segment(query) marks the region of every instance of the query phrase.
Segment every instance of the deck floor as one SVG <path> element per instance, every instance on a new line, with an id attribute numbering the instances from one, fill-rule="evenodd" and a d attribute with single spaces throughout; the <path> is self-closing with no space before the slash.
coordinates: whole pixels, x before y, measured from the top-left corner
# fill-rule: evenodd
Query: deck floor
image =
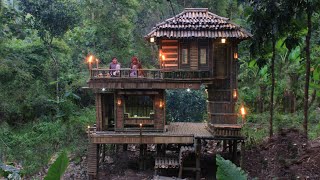
<path id="1" fill-rule="evenodd" d="M 90 134 L 91 142 L 95 143 L 116 144 L 167 144 L 171 143 L 178 144 L 189 144 L 194 143 L 194 138 L 207 139 L 225 139 L 222 137 L 216 137 L 209 131 L 206 123 L 192 123 L 177 122 L 166 125 L 166 130 L 163 132 L 144 132 L 140 135 L 140 131 L 123 132 L 107 131 L 103 131 L 93 132 Z"/>
<path id="2" fill-rule="evenodd" d="M 188 123 L 180 122 L 176 122 L 174 123 L 170 123 L 170 125 L 167 125 L 166 128 L 168 131 L 164 133 L 170 135 L 184 135 L 189 134 L 194 136 L 195 137 L 206 137 L 213 136 L 207 129 L 207 124 L 205 123 Z"/>

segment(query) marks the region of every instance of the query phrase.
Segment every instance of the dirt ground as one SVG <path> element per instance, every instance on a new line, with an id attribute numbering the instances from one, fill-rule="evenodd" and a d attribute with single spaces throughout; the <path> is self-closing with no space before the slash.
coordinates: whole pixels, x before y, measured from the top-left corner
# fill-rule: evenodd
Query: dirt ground
<path id="1" fill-rule="evenodd" d="M 265 140 L 262 144 L 258 146 L 246 151 L 244 159 L 244 170 L 249 173 L 250 178 L 256 177 L 260 179 L 311 179 L 320 180 L 320 138 L 312 141 L 307 142 L 306 138 L 302 134 L 302 133 L 295 129 L 282 129 L 279 133 L 269 140 Z"/>

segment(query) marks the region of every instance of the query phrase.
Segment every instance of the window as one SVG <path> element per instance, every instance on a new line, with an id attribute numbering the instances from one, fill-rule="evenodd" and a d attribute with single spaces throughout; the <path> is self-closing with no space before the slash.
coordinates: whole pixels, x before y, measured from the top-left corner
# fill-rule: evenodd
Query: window
<path id="1" fill-rule="evenodd" d="M 181 54 L 181 63 L 184 64 L 188 64 L 188 48 L 183 48 Z"/>
<path id="2" fill-rule="evenodd" d="M 200 47 L 199 54 L 200 64 L 203 65 L 207 64 L 207 48 L 204 47 Z"/>
<path id="3" fill-rule="evenodd" d="M 136 96 L 132 95 L 134 96 L 126 96 L 125 99 L 125 113 L 128 113 L 129 117 L 150 117 L 150 114 L 154 112 L 153 107 L 153 98 L 149 96 Z"/>

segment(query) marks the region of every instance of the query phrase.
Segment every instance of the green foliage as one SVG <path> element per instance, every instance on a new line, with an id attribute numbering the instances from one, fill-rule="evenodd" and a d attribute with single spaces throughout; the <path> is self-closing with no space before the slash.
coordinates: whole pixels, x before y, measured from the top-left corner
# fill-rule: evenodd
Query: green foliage
<path id="1" fill-rule="evenodd" d="M 173 122 L 200 122 L 204 120 L 204 116 L 206 112 L 206 99 L 204 89 L 203 87 L 201 90 L 170 90 L 166 91 L 166 106 L 167 110 L 166 117 L 167 120 Z"/>
<path id="2" fill-rule="evenodd" d="M 93 124 L 95 121 L 95 113 L 94 108 L 90 107 L 82 110 L 78 115 L 73 115 L 69 117 L 69 121 L 65 122 L 61 120 L 54 121 L 49 117 L 44 116 L 37 121 L 26 123 L 18 128 L 12 127 L 5 123 L 0 124 L 0 154 L 4 155 L 8 161 L 18 161 L 23 167 L 23 173 L 30 175 L 36 173 L 40 168 L 48 163 L 51 156 L 61 149 L 66 149 L 76 156 L 83 156 L 85 152 L 87 141 L 86 128 L 89 124 Z"/>
<path id="3" fill-rule="evenodd" d="M 63 151 L 58 157 L 55 161 L 50 167 L 47 174 L 44 179 L 45 180 L 60 180 L 68 166 L 69 162 L 69 160 L 65 151 Z"/>
<path id="4" fill-rule="evenodd" d="M 224 158 L 217 154 L 216 157 L 217 171 L 216 178 L 219 180 L 247 180 L 248 178 L 247 174 L 239 167 L 238 167 L 230 161 L 229 160 L 225 160 Z"/>
<path id="5" fill-rule="evenodd" d="M 80 88 L 86 85 L 88 74 L 84 59 L 89 52 L 95 54 L 101 61 L 101 67 L 107 66 L 112 56 L 117 56 L 123 67 L 128 67 L 131 56 L 136 55 L 146 68 L 157 68 L 158 64 L 157 48 L 149 44 L 143 38 L 155 24 L 173 16 L 170 2 L 161 0 L 151 1 L 145 0 L 93 1 L 85 0 L 81 1 L 53 0 L 48 1 L 30 0 L 21 0 L 17 1 L 1 1 L 0 14 L 0 153 L 6 161 L 18 162 L 22 164 L 25 173 L 30 174 L 36 173 L 43 165 L 47 164 L 52 155 L 64 148 L 73 153 L 81 155 L 85 152 L 86 137 L 85 126 L 94 123 L 93 93 Z M 254 41 L 245 41 L 239 44 L 239 102 L 244 104 L 248 109 L 247 123 L 242 130 L 248 138 L 248 146 L 259 143 L 266 137 L 269 117 L 268 113 L 256 113 L 259 100 L 264 106 L 264 111 L 268 110 L 270 85 L 270 62 L 272 49 L 270 41 L 276 32 L 276 45 L 275 74 L 276 78 L 275 97 L 275 129 L 282 127 L 300 127 L 302 118 L 303 87 L 305 78 L 304 65 L 305 57 L 304 50 L 307 31 L 305 17 L 305 0 L 250 1 L 190 0 L 188 1 L 171 1 L 174 13 L 178 13 L 186 7 L 206 7 L 214 13 L 231 18 L 235 22 L 250 30 L 254 35 Z M 206 96 L 203 89 L 196 91 L 167 91 L 166 104 L 167 109 L 166 118 L 170 121 L 203 121 L 206 116 Z M 320 37 L 319 14 L 313 13 L 313 27 L 311 53 L 311 71 L 310 90 L 320 96 L 320 69 L 319 65 L 320 47 L 318 42 Z M 320 101 L 319 97 L 314 100 L 310 110 L 310 137 L 315 138 L 320 135 L 319 114 L 318 109 Z M 282 113 L 284 91 L 294 92 L 298 112 L 291 114 Z M 47 51 L 49 42 L 52 52 Z M 53 55 L 57 62 L 50 61 Z M 56 87 L 57 82 L 59 86 L 57 94 Z M 317 1 L 309 1 L 316 5 Z M 59 100 L 55 97 L 58 93 Z"/>
<path id="6" fill-rule="evenodd" d="M 32 15 L 27 17 L 30 24 L 34 29 L 38 30 L 39 37 L 45 42 L 49 44 L 51 43 L 53 37 L 62 37 L 68 30 L 73 28 L 78 22 L 80 17 L 76 6 L 74 2 L 70 1 L 60 0 L 49 1 L 27 0 L 21 0 L 22 9 L 26 13 Z"/>

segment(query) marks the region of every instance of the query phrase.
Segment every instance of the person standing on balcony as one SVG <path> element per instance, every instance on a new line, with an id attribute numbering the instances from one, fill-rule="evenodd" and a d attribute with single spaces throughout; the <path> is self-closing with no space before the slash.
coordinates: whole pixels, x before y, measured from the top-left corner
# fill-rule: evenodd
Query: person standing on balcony
<path id="1" fill-rule="evenodd" d="M 137 77 L 138 75 L 138 70 L 137 72 L 138 68 L 138 64 L 139 64 L 137 57 L 133 56 L 131 59 L 130 70 L 131 68 L 130 73 L 130 77 Z"/>
<path id="2" fill-rule="evenodd" d="M 136 56 L 133 56 L 131 60 L 130 69 L 131 69 L 130 72 L 130 77 L 144 77 L 144 74 L 142 69 L 142 65 L 141 63 Z"/>
<path id="3" fill-rule="evenodd" d="M 113 56 L 112 61 L 109 66 L 109 73 L 111 77 L 115 77 L 120 75 L 120 63 L 119 65 L 118 61 L 116 57 L 114 57 Z"/>

